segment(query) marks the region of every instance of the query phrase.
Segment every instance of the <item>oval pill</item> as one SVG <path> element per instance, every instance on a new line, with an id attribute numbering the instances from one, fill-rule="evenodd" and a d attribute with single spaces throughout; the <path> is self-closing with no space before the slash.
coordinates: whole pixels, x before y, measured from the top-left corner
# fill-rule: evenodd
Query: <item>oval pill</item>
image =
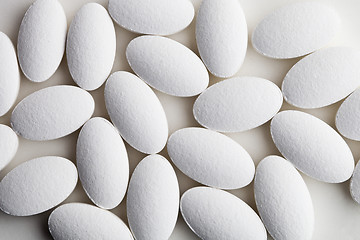
<path id="1" fill-rule="evenodd" d="M 196 187 L 188 190 L 181 196 L 180 207 L 181 213 L 185 221 L 192 231 L 202 239 L 212 240 L 225 239 L 231 240 L 240 239 L 266 240 L 267 236 L 265 228 L 255 211 L 243 201 L 235 196 L 225 191 L 207 187 Z"/>
<path id="2" fill-rule="evenodd" d="M 0 171 L 12 160 L 16 153 L 18 148 L 19 142 L 18 138 L 15 132 L 9 127 L 5 125 L 1 124 L 0 125 Z"/>
<path id="3" fill-rule="evenodd" d="M 349 179 L 354 169 L 354 159 L 351 151 L 349 147 L 340 135 L 331 127 L 321 120 L 309 114 L 298 111 L 290 110 L 278 113 L 271 122 L 270 129 L 272 138 L 277 148 L 286 159 L 293 163 L 295 167 L 307 175 L 320 181 L 331 183 L 338 183 L 343 182 Z"/>
<path id="4" fill-rule="evenodd" d="M 144 153 L 152 154 L 161 151 L 165 146 L 168 136 L 168 124 L 164 110 L 158 98 L 149 86 L 136 76 L 128 72 L 120 71 L 112 74 L 107 81 L 104 92 L 106 108 L 112 121 L 126 142 L 136 149 Z"/>
<path id="5" fill-rule="evenodd" d="M 129 44 L 126 50 L 126 57 L 130 66 L 137 75 L 148 84 L 154 88 L 165 93 L 176 96 L 185 97 L 193 96 L 199 94 L 206 89 L 209 83 L 209 77 L 205 66 L 197 55 L 185 46 L 169 38 L 157 36 L 141 36 L 132 40 Z"/>
<path id="6" fill-rule="evenodd" d="M 73 79 L 77 85 L 86 90 L 92 91 L 100 87 L 105 81 L 109 75 L 114 63 L 116 47 L 116 39 L 114 25 L 106 9 L 97 3 L 88 3 L 81 7 L 81 8 L 76 14 L 70 25 L 67 38 L 66 51 L 67 61 L 70 73 Z"/>
<path id="7" fill-rule="evenodd" d="M 129 174 L 129 165 L 127 153 L 125 146 L 118 132 L 112 124 L 104 118 L 97 117 L 91 119 L 85 123 L 81 130 L 77 141 L 76 152 L 77 167 L 79 172 L 79 177 L 85 191 L 91 200 L 99 207 L 107 209 L 111 209 L 117 206 L 123 199 L 127 189 Z"/>
<path id="8" fill-rule="evenodd" d="M 144 158 L 137 166 L 134 171 L 130 180 L 127 198 L 127 215 L 130 228 L 135 238 L 139 240 L 143 239 L 156 240 L 169 238 L 175 226 L 177 220 L 179 208 L 179 186 L 175 172 L 170 163 L 163 157 L 159 155 L 151 155 Z"/>
<path id="9" fill-rule="evenodd" d="M 82 203 L 70 203 L 59 206 L 50 215 L 48 221 L 49 230 L 52 236 L 56 240 L 80 240 L 99 239 L 108 240 L 112 239 L 133 240 L 133 238 L 128 228 L 123 221 L 114 214 L 106 210 L 101 209 L 91 205 Z"/>
<path id="10" fill-rule="evenodd" d="M 60 3 L 56 0 L 37 0 L 30 6 L 22 20 L 19 31 L 17 47 L 20 66 L 25 76 L 30 80 L 34 82 L 43 82 L 50 78 L 56 71 L 64 55 L 67 30 L 67 22 L 64 10 Z"/>
<path id="11" fill-rule="evenodd" d="M 21 164 L 8 173 L 2 180 L 0 183 L 0 209 L 6 213 L 15 216 L 28 216 L 38 214 L 46 211 L 56 206 L 66 199 L 72 192 L 76 186 L 78 177 L 75 165 L 70 161 L 61 157 L 49 156 L 33 159 Z"/>
<path id="12" fill-rule="evenodd" d="M 259 126 L 270 120 L 280 109 L 282 105 L 283 99 L 281 90 L 273 83 L 265 79 L 254 77 L 237 77 L 225 80 L 213 85 L 204 91 L 196 100 L 193 107 L 193 113 L 196 120 L 203 126 L 216 131 L 225 132 L 239 132 L 248 130 Z"/>
<path id="13" fill-rule="evenodd" d="M 252 35 L 252 44 L 255 50 L 261 54 L 271 58 L 283 59 L 294 58 L 302 56 L 318 50 L 326 44 L 333 38 L 340 28 L 341 23 L 340 18 L 335 9 L 322 3 L 316 2 L 297 2 L 277 9 L 264 18 L 256 27 Z"/>
<path id="14" fill-rule="evenodd" d="M 261 218 L 265 226 L 274 239 L 311 240 L 314 227 L 314 210 L 310 194 L 304 181 L 299 173 L 289 161 L 277 156 L 268 156 L 261 161 L 257 167 L 254 182 L 254 186 L 255 202 Z"/>
<path id="15" fill-rule="evenodd" d="M 91 95 L 87 92 L 77 87 L 65 85 L 59 85 L 45 88 L 31 94 L 22 100 L 15 108 L 12 113 L 11 120 L 12 127 L 17 134 L 27 139 L 40 141 L 56 139 L 70 134 L 78 129 L 90 118 L 94 111 L 94 101 Z"/>
<path id="16" fill-rule="evenodd" d="M 245 16 L 241 6 L 238 0 L 229 0 L 225 1 L 219 0 L 203 0 L 199 9 L 196 21 L 196 42 L 201 58 L 210 72 L 215 76 L 224 78 L 233 76 L 240 68 L 244 60 L 247 48 L 248 36 L 247 26 Z"/>
<path id="17" fill-rule="evenodd" d="M 170 1 L 164 0 L 154 0 L 150 1 L 144 0 L 131 1 L 125 0 L 109 0 L 108 6 L 108 10 L 111 16 L 117 24 L 130 31 L 143 34 L 170 35 L 176 33 L 184 29 L 192 22 L 194 15 L 194 8 L 192 4 L 189 0 L 174 0 Z"/>
<path id="18" fill-rule="evenodd" d="M 350 192 L 351 196 L 355 202 L 356 201 L 359 205 L 360 203 L 360 166 L 359 161 L 356 165 L 355 169 L 351 178 L 350 185 Z"/>
<path id="19" fill-rule="evenodd" d="M 249 184 L 253 180 L 255 169 L 254 164 L 250 156 L 243 147 L 230 138 L 214 131 L 201 128 L 185 128 L 177 131 L 170 136 L 167 146 L 168 154 L 175 165 L 185 174 L 196 181 L 209 186 L 225 189 L 234 189 L 243 187 Z"/>

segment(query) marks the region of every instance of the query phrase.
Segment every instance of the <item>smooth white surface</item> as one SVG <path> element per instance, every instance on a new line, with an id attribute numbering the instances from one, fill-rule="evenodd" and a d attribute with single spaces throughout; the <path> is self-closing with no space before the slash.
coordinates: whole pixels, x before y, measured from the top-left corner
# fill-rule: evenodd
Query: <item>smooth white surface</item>
<path id="1" fill-rule="evenodd" d="M 61 206 L 55 209 L 51 214 L 48 221 L 49 230 L 55 240 L 96 240 L 100 239 L 105 240 L 112 240 L 116 235 L 118 239 L 125 240 L 132 240 L 133 238 L 128 228 L 120 218 L 108 211 L 87 204 L 79 203 L 69 203 Z"/>
<path id="2" fill-rule="evenodd" d="M 91 119 L 85 123 L 81 130 L 77 141 L 76 152 L 76 165 L 78 169 L 80 180 L 85 191 L 91 200 L 99 207 L 107 209 L 111 209 L 117 206 L 123 199 L 128 186 L 129 172 L 129 165 L 128 158 L 124 143 L 115 127 L 110 122 L 103 118 L 97 117 Z"/>
<path id="3" fill-rule="evenodd" d="M 62 5 L 56 0 L 38 0 L 32 4 L 25 14 L 20 27 L 18 37 L 17 48 L 20 67 L 27 78 L 34 82 L 42 82 L 48 80 L 56 71 L 64 55 L 67 29 L 66 18 Z"/>
<path id="4" fill-rule="evenodd" d="M 327 184 L 315 180 L 302 174 L 312 196 L 315 213 L 315 224 L 313 240 L 356 240 L 360 234 L 360 206 L 353 201 L 349 193 L 349 181 L 341 184 Z M 17 165 L 32 158 L 49 155 L 57 155 L 65 157 L 75 162 L 76 142 L 79 131 L 54 141 L 36 142 L 19 138 L 19 150 L 11 163 L 0 172 L 0 178 Z M 2 239 L 35 240 L 47 240 L 51 238 L 47 226 L 47 221 L 50 211 L 31 217 L 13 217 L 0 212 L 0 230 Z M 257 53 L 249 44 L 247 52 L 247 56 L 242 66 L 236 76 L 256 76 L 270 80 L 280 87 L 286 73 L 298 59 L 282 60 L 275 60 L 267 58 Z M 317 0 L 332 6 L 337 9 L 343 23 L 340 32 L 330 44 L 332 46 L 341 45 L 359 48 L 360 38 L 359 24 L 360 20 L 359 10 L 360 4 L 359 0 Z M 240 133 L 227 134 L 246 149 L 252 157 L 256 165 L 263 158 L 272 154 L 280 155 L 270 138 L 269 122 L 255 129 Z M 169 134 L 181 128 L 199 126 L 192 116 L 192 108 L 196 97 L 186 98 L 177 98 L 155 91 L 164 107 L 169 123 Z M 21 20 L 32 1 L 28 0 L 0 0 L 0 30 L 6 33 L 15 45 Z M 245 13 L 250 35 L 259 21 L 277 8 L 295 1 L 291 0 L 239 0 Z M 34 91 L 56 84 L 75 84 L 71 78 L 64 58 L 57 72 L 47 82 L 36 84 L 31 82 L 21 75 L 21 89 L 16 103 Z M 121 70 L 126 71 L 131 71 L 125 57 L 125 50 L 128 43 L 138 35 L 115 25 L 117 40 L 116 56 L 112 72 Z M 169 37 L 177 40 L 198 54 L 195 39 L 195 20 L 182 32 Z M 337 103 L 320 109 L 304 110 L 320 118 L 335 128 L 335 114 L 341 103 Z M 198 240 L 195 234 L 189 229 L 180 216 L 170 240 Z M 67 16 L 68 26 L 75 14 L 85 2 L 91 2 L 95 0 L 60 0 Z M 109 120 L 105 107 L 103 95 L 104 86 L 90 93 L 96 101 L 94 116 L 102 116 Z M 250 205 L 256 210 L 253 193 L 253 183 L 246 187 L 230 191 Z M 82 202 L 91 203 L 79 183 L 75 190 L 65 202 Z M 199 184 L 187 177 L 175 168 L 179 181 L 181 193 Z M 130 172 L 132 172 L 137 164 L 145 155 L 136 151 L 125 143 L 129 156 Z M 360 142 L 346 139 L 354 155 L 356 162 L 360 157 Z M 126 223 L 126 206 L 124 200 L 120 205 L 111 211 L 117 215 Z M 4 116 L 0 118 L 0 123 L 10 125 L 11 110 Z M 200 7 L 201 0 L 193 0 L 196 12 Z M 210 75 L 210 85 L 221 80 Z M 282 110 L 295 108 L 284 102 Z M 106 7 L 108 0 L 96 0 L 100 4 Z M 166 149 L 160 153 L 168 158 Z"/>
<path id="5" fill-rule="evenodd" d="M 0 117 L 7 113 L 14 103 L 18 95 L 20 84 L 20 77 L 18 64 L 15 49 L 13 44 L 6 34 L 0 31 L 0 92 Z"/>
<path id="6" fill-rule="evenodd" d="M 354 159 L 350 149 L 346 143 L 337 132 L 323 121 L 309 114 L 303 112 L 289 110 L 291 111 L 283 111 L 275 115 L 270 124 L 270 129 L 272 138 L 276 146 L 285 158 L 294 164 L 295 167 L 304 173 L 320 181 L 331 183 L 340 183 L 348 180 L 351 176 L 354 169 Z"/>
<path id="7" fill-rule="evenodd" d="M 256 27 L 252 35 L 252 45 L 259 53 L 272 58 L 281 58 L 279 59 L 293 58 L 305 55 L 321 48 L 329 42 L 335 35 L 339 31 L 341 20 L 334 7 L 314 1 L 308 2 L 297 3 L 286 5 L 276 10 L 264 18 Z"/>
<path id="8" fill-rule="evenodd" d="M 218 83 L 205 90 L 197 99 L 194 104 L 193 111 L 194 117 L 202 126 L 216 131 L 225 132 L 242 132 L 259 126 L 270 120 L 280 109 L 283 102 L 283 98 L 281 90 L 273 83 L 265 79 L 254 77 L 237 77 L 225 80 Z"/>
<path id="9" fill-rule="evenodd" d="M 130 228 L 134 236 L 137 240 L 165 240 L 169 238 L 175 226 L 178 215 L 179 207 L 179 198 L 180 198 L 178 182 L 175 172 L 168 160 L 160 155 L 149 155 L 140 162 L 135 169 L 129 183 L 127 199 L 127 214 Z"/>
<path id="10" fill-rule="evenodd" d="M 168 135 L 168 125 L 165 113 L 159 99 L 148 85 L 132 73 L 121 71 L 112 74 L 107 81 L 104 92 L 106 108 L 114 125 L 119 131 L 124 140 L 136 149 L 142 152 L 150 154 L 157 153 L 163 149 L 166 143 Z"/>
<path id="11" fill-rule="evenodd" d="M 110 14 L 114 20 L 116 22 L 121 26 L 131 31 L 144 34 L 167 35 L 173 34 L 182 30 L 190 24 L 194 16 L 194 8 L 190 0 L 174 0 L 170 1 L 166 0 L 154 0 L 150 1 L 146 0 L 138 0 L 134 1 L 122 0 L 109 0 L 108 9 Z"/>
<path id="12" fill-rule="evenodd" d="M 19 142 L 18 138 L 16 134 L 11 128 L 6 125 L 0 124 L 0 171 L 12 160 L 16 153 L 18 148 Z"/>
<path id="13" fill-rule="evenodd" d="M 205 66 L 198 56 L 185 46 L 175 41 L 165 37 L 155 36 L 141 36 L 131 41 L 126 50 L 126 56 L 129 64 L 135 73 L 149 85 L 158 90 L 171 95 L 185 97 L 194 96 L 199 94 L 206 89 L 209 83 L 209 76 Z"/>
<path id="14" fill-rule="evenodd" d="M 38 91 L 24 98 L 14 109 L 11 116 L 11 126 L 17 134 L 27 139 L 41 141 L 56 139 L 70 134 L 80 128 L 91 116 L 94 110 L 94 100 L 88 92 L 77 87 L 66 85 L 50 87 Z"/>
<path id="15" fill-rule="evenodd" d="M 181 196 L 180 207 L 181 213 L 186 222 L 189 226 L 201 239 L 208 240 L 216 240 L 220 239 L 235 240 L 239 239 L 266 240 L 266 231 L 264 226 L 259 217 L 252 208 L 240 199 L 231 194 L 219 189 L 204 187 L 196 187 L 188 190 Z"/>
<path id="16" fill-rule="evenodd" d="M 167 145 L 167 150 L 170 157 L 174 164 L 185 174 L 196 181 L 208 186 L 224 189 L 234 189 L 243 187 L 247 185 L 253 180 L 255 169 L 252 158 L 244 148 L 230 138 L 220 133 L 203 128 L 185 128 L 177 131 L 170 136 Z"/>
<path id="17" fill-rule="evenodd" d="M 254 182 L 254 190 L 256 205 L 263 223 L 269 232 L 275 239 L 282 240 L 310 240 L 312 236 L 314 227 L 314 210 L 310 194 L 304 181 L 299 173 L 290 162 L 281 157 L 272 155 L 265 158 L 259 163 L 256 172 Z"/>
<path id="18" fill-rule="evenodd" d="M 0 183 L 0 193 L 1 197 L 0 202 L 0 209 L 6 213 L 16 216 L 28 216 L 38 214 L 48 210 L 63 202 L 72 192 L 77 184 L 78 176 L 77 170 L 74 164 L 67 159 L 55 156 L 47 156 L 30 160 L 20 165 L 7 174 Z"/>

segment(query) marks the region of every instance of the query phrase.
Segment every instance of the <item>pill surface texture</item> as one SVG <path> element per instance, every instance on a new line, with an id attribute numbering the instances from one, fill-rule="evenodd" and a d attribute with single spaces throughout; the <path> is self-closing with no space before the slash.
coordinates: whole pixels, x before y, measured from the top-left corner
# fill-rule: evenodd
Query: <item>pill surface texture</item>
<path id="1" fill-rule="evenodd" d="M 0 171 L 12 160 L 16 153 L 18 148 L 19 142 L 18 138 L 15 132 L 9 127 L 5 125 L 1 124 L 0 125 Z"/>
<path id="2" fill-rule="evenodd" d="M 34 82 L 43 82 L 50 78 L 56 71 L 64 55 L 67 29 L 67 22 L 63 7 L 61 5 L 57 0 L 37 0 L 28 9 L 21 23 L 18 36 L 17 48 L 19 61 L 20 66 L 25 76 L 30 80 Z"/>
<path id="3" fill-rule="evenodd" d="M 197 99 L 194 104 L 193 113 L 196 120 L 203 126 L 216 131 L 225 132 L 239 132 L 248 130 L 260 126 L 272 118 L 280 110 L 283 100 L 281 90 L 273 83 L 265 79 L 254 77 L 237 77 L 225 80 L 213 85 L 204 91 Z"/>
<path id="4" fill-rule="evenodd" d="M 185 97 L 197 95 L 207 88 L 209 81 L 208 73 L 205 66 L 197 55 L 185 46 L 169 38 L 157 36 L 141 36 L 132 40 L 129 44 L 126 50 L 126 56 L 130 66 L 138 76 L 151 86 L 158 90 L 171 95 Z"/>
<path id="5" fill-rule="evenodd" d="M 67 61 L 70 73 L 74 81 L 82 88 L 90 91 L 99 88 L 105 81 L 110 73 L 115 59 L 116 43 L 115 29 L 111 19 L 105 8 L 96 3 L 88 3 L 83 6 L 76 14 L 70 25 L 67 38 L 66 51 Z"/>
<path id="6" fill-rule="evenodd" d="M 170 136 L 167 147 L 168 153 L 174 164 L 184 173 L 191 178 L 205 185 L 225 189 L 234 189 L 243 187 L 249 184 L 253 180 L 255 169 L 254 164 L 251 157 L 243 147 L 229 137 L 211 130 L 200 128 L 185 128 L 177 131 Z"/>
<path id="7" fill-rule="evenodd" d="M 271 122 L 270 129 L 273 141 L 280 152 L 286 159 L 293 163 L 295 167 L 304 173 L 320 181 L 331 183 L 339 183 L 348 180 L 351 176 L 354 169 L 354 159 L 351 150 L 342 137 L 331 127 L 321 120 L 309 114 L 298 111 L 291 110 L 278 113 Z"/>
<path id="8" fill-rule="evenodd" d="M 360 204 L 360 166 L 359 161 L 356 165 L 355 169 L 352 176 L 350 183 L 350 192 L 353 199 L 355 201 L 359 204 Z"/>
<path id="9" fill-rule="evenodd" d="M 77 141 L 76 154 L 77 167 L 79 172 L 79 177 L 85 191 L 91 200 L 99 207 L 107 209 L 111 209 L 117 206 L 123 200 L 127 188 L 129 176 L 129 165 L 127 153 L 123 142 L 118 132 L 112 124 L 104 118 L 97 117 L 88 120 L 81 130 Z"/>
<path id="10" fill-rule="evenodd" d="M 265 228 L 259 217 L 250 206 L 235 196 L 225 191 L 207 187 L 196 187 L 186 191 L 181 197 L 180 208 L 183 218 L 192 231 L 202 239 L 212 240 L 225 239 L 231 240 L 240 239 L 267 240 L 267 236 Z"/>
<path id="11" fill-rule="evenodd" d="M 0 117 L 7 113 L 14 103 L 18 95 L 20 84 L 20 79 L 19 70 L 18 66 L 17 59 L 14 47 L 11 41 L 5 33 L 0 32 L 0 91 Z"/>
<path id="12" fill-rule="evenodd" d="M 16 216 L 29 216 L 44 212 L 54 207 L 62 202 L 71 194 L 75 187 L 77 182 L 77 171 L 75 165 L 70 161 L 62 157 L 48 156 L 34 159 L 21 164 L 8 173 L 2 180 L 0 183 L 0 209 L 8 214 Z"/>
<path id="13" fill-rule="evenodd" d="M 340 28 L 341 22 L 339 16 L 333 7 L 317 2 L 297 2 L 277 9 L 264 18 L 256 27 L 252 35 L 252 44 L 256 51 L 263 55 L 273 58 L 282 59 L 294 58 L 308 54 L 317 50 L 324 46 L 333 38 Z"/>
<path id="14" fill-rule="evenodd" d="M 357 66 L 360 61 L 360 51 L 345 47 L 333 47 L 320 50 L 302 59 L 293 66 L 286 75 L 282 84 L 282 89 L 285 100 L 292 105 L 301 108 L 317 108 L 324 107 L 339 101 L 344 98 L 360 86 L 360 68 Z"/>
<path id="15" fill-rule="evenodd" d="M 114 21 L 121 26 L 126 29 L 133 32 L 145 34 L 166 35 L 177 33 L 187 27 L 193 19 L 194 15 L 194 8 L 192 4 L 189 0 L 174 0 L 170 1 L 166 0 L 151 0 L 153 1 L 143 0 L 132 1 L 124 0 L 109 0 L 108 9 L 109 12 Z"/>
<path id="16" fill-rule="evenodd" d="M 166 143 L 168 135 L 168 126 L 166 116 L 160 101 L 150 87 L 140 79 L 131 73 L 120 71 L 112 74 L 107 81 L 104 92 L 106 108 L 112 121 L 126 142 L 136 149 L 144 153 L 152 154 L 161 151 L 164 147 Z"/>
<path id="17" fill-rule="evenodd" d="M 42 89 L 31 94 L 22 100 L 15 108 L 12 113 L 11 120 L 12 127 L 17 134 L 27 139 L 40 141 L 56 139 L 70 134 L 80 128 L 91 116 L 94 110 L 94 101 L 91 95 L 87 92 L 77 87 L 65 85 L 60 85 Z"/>
<path id="18" fill-rule="evenodd" d="M 144 158 L 137 166 L 134 171 L 130 180 L 127 198 L 127 215 L 130 228 L 134 236 L 138 240 L 147 239 L 151 240 L 168 239 L 173 231 L 177 220 L 179 208 L 179 188 L 176 175 L 170 163 L 163 157 L 159 155 L 151 155 Z"/>
<path id="19" fill-rule="evenodd" d="M 340 106 L 336 115 L 336 119 L 335 123 L 338 130 L 342 135 L 348 138 L 353 140 L 360 141 L 360 89 L 355 90 Z"/>
<path id="20" fill-rule="evenodd" d="M 231 77 L 238 71 L 244 60 L 247 48 L 248 34 L 246 20 L 242 9 L 238 0 L 229 0 L 225 1 L 219 0 L 203 0 L 199 9 L 196 22 L 196 40 L 198 49 L 201 57 L 209 71 L 214 75 L 218 77 Z"/>
<path id="21" fill-rule="evenodd" d="M 101 209 L 91 205 L 82 203 L 69 203 L 60 206 L 53 211 L 50 215 L 48 221 L 49 230 L 52 236 L 56 240 L 90 240 L 94 239 L 110 240 L 114 239 L 129 240 L 134 240 L 128 228 L 123 221 L 114 214 L 106 210 Z"/>
<path id="22" fill-rule="evenodd" d="M 304 181 L 299 173 L 289 161 L 277 156 L 268 156 L 261 161 L 257 166 L 254 183 L 254 192 L 256 205 L 262 220 L 265 226 L 274 239 L 311 240 L 314 226 L 314 210 L 310 194 Z"/>

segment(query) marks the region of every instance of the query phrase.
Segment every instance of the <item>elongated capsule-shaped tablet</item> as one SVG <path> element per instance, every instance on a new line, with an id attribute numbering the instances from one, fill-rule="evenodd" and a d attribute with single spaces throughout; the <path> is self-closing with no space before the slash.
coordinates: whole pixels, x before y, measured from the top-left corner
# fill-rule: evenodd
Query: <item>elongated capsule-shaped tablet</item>
<path id="1" fill-rule="evenodd" d="M 16 153 L 18 148 L 19 142 L 18 138 L 15 132 L 9 127 L 5 125 L 1 124 L 0 125 L 0 171 L 12 160 Z"/>

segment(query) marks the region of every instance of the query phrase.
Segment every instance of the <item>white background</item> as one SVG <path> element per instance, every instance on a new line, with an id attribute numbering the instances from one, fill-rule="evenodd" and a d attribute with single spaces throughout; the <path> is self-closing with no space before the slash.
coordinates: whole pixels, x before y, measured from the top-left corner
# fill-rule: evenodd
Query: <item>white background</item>
<path id="1" fill-rule="evenodd" d="M 349 181 L 341 184 L 328 184 L 319 182 L 303 175 L 312 197 L 315 210 L 315 229 L 313 239 L 320 240 L 343 239 L 360 239 L 360 207 L 351 198 L 349 192 Z M 65 157 L 75 162 L 75 152 L 76 142 L 79 130 L 69 136 L 56 140 L 44 142 L 33 142 L 20 138 L 19 151 L 13 160 L 0 174 L 0 179 L 16 166 L 25 161 L 37 157 L 49 155 L 56 155 Z M 51 210 L 42 214 L 30 217 L 13 217 L 0 212 L 0 239 L 26 239 L 33 240 L 51 239 L 47 226 L 47 219 Z M 328 46 L 350 46 L 358 49 L 360 42 L 360 0 L 321 0 L 321 2 L 334 6 L 337 10 L 342 20 L 342 29 Z M 284 60 L 275 60 L 266 58 L 256 53 L 249 43 L 245 62 L 236 76 L 256 76 L 268 79 L 280 86 L 283 78 L 287 71 L 300 59 Z M 256 164 L 263 158 L 270 154 L 279 154 L 271 139 L 269 131 L 269 123 L 260 127 L 243 133 L 227 134 L 239 143 L 250 153 Z M 192 115 L 192 107 L 195 97 L 189 98 L 179 98 L 166 95 L 155 91 L 163 105 L 168 118 L 170 134 L 180 128 L 191 126 L 198 126 Z M 0 0 L 0 31 L 6 33 L 16 45 L 18 31 L 23 15 L 33 0 Z M 294 1 L 282 0 L 240 0 L 246 16 L 250 36 L 257 23 L 265 16 L 273 10 L 281 6 Z M 21 86 L 17 102 L 33 92 L 48 86 L 63 84 L 75 85 L 68 71 L 65 56 L 59 68 L 49 80 L 43 83 L 32 83 L 21 74 Z M 127 31 L 115 25 L 117 40 L 116 57 L 112 71 L 124 70 L 131 71 L 125 57 L 125 49 L 130 40 L 139 35 Z M 188 28 L 181 32 L 169 37 L 182 43 L 198 54 L 194 36 L 195 28 L 195 19 Z M 320 118 L 334 127 L 335 114 L 341 102 L 328 107 L 306 111 Z M 179 214 L 179 219 L 175 229 L 170 239 L 199 239 L 189 230 Z M 76 11 L 89 0 L 60 0 L 65 10 L 68 22 L 68 27 Z M 103 97 L 104 86 L 91 93 L 96 102 L 96 106 L 94 116 L 101 116 L 109 119 L 105 109 Z M 241 198 L 256 210 L 253 194 L 253 183 L 245 188 L 231 191 L 230 192 Z M 76 189 L 65 202 L 90 202 L 78 182 Z M 145 156 L 127 145 L 131 173 L 137 164 Z M 176 169 L 180 185 L 181 193 L 191 187 L 199 185 Z M 350 146 L 356 162 L 360 157 L 360 143 L 350 140 L 346 140 Z M 119 206 L 111 211 L 117 215 L 126 222 L 125 201 Z M 11 112 L 0 118 L 0 123 L 9 124 Z M 192 0 L 197 11 L 202 0 Z M 213 84 L 221 80 L 212 76 L 209 84 Z M 282 110 L 295 108 L 284 103 Z M 99 0 L 100 5 L 107 6 L 107 0 Z M 159 153 L 168 158 L 166 149 Z"/>

